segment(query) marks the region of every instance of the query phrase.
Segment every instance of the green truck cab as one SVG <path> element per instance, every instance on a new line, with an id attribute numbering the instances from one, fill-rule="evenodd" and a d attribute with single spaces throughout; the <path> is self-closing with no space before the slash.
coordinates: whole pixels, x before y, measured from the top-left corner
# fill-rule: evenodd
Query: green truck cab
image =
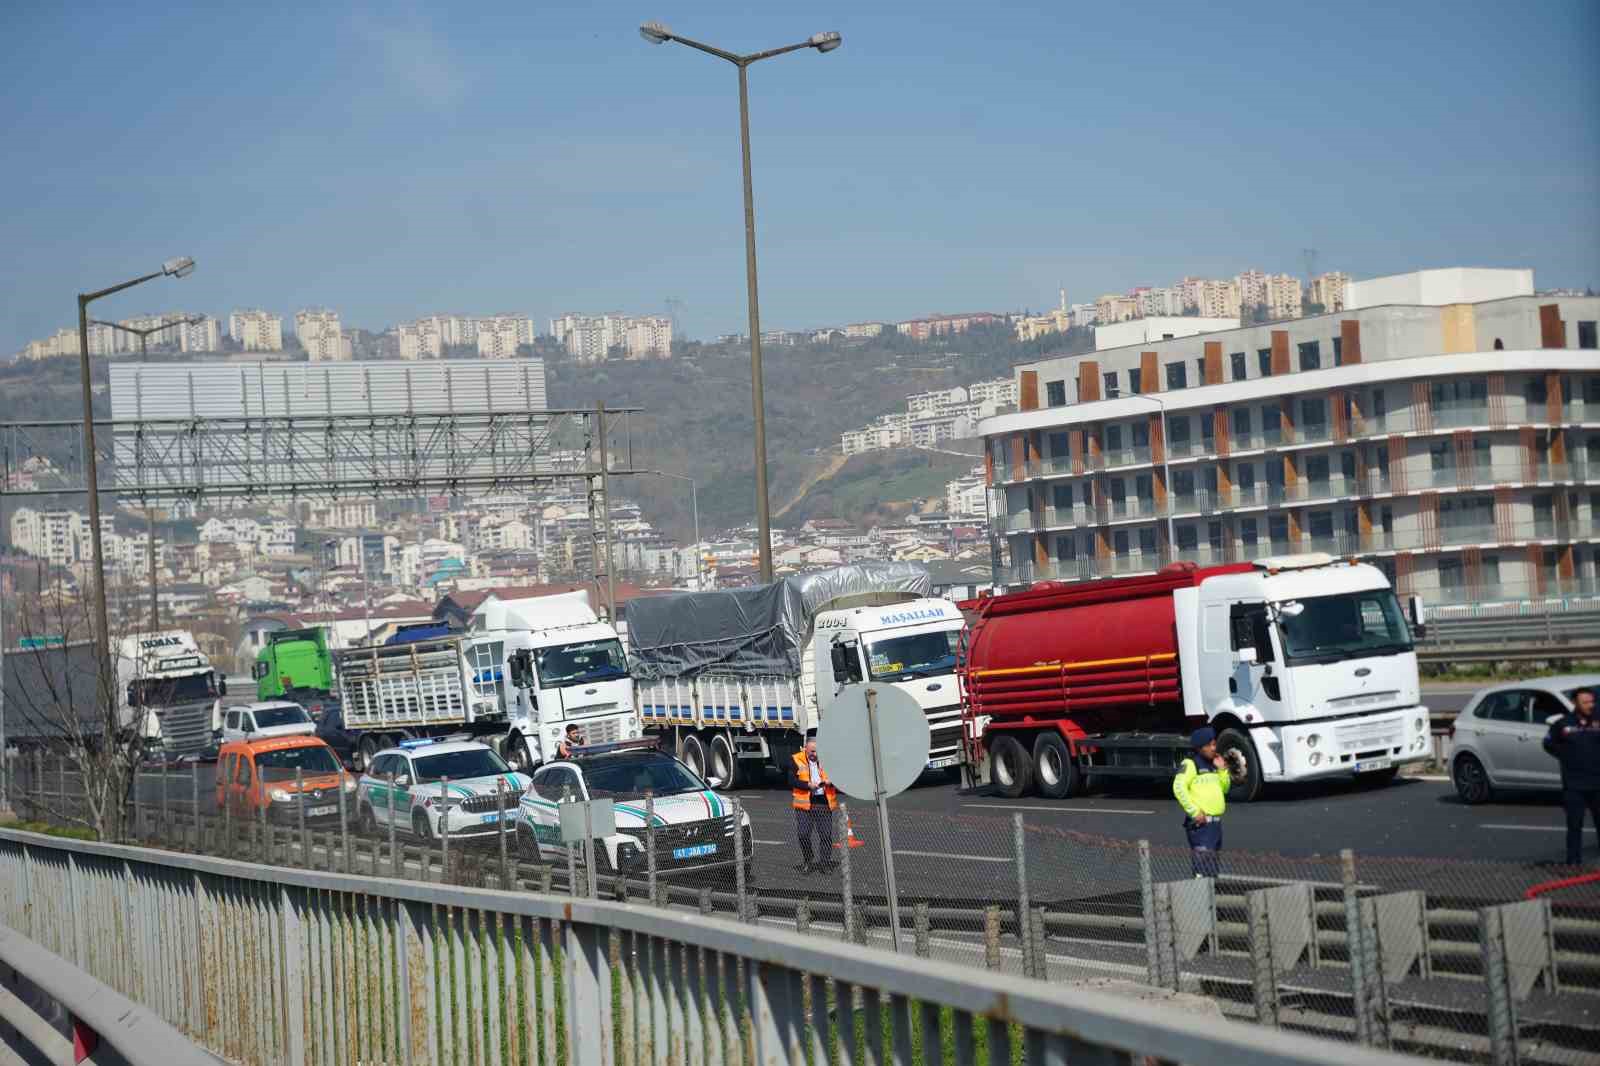
<path id="1" fill-rule="evenodd" d="M 269 633 L 266 643 L 258 653 L 252 673 L 257 685 L 257 700 L 286 699 L 303 701 L 311 697 L 327 698 L 333 690 L 332 662 L 327 643 L 325 630 L 321 628 L 305 628 Z"/>

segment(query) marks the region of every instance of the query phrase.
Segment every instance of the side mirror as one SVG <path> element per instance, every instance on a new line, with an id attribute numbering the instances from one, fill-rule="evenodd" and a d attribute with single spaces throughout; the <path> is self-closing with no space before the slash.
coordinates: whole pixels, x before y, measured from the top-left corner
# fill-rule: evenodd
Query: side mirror
<path id="1" fill-rule="evenodd" d="M 1424 602 L 1420 596 L 1413 594 L 1408 599 L 1408 608 L 1409 620 L 1415 636 L 1420 638 L 1426 635 L 1427 614 Z"/>
<path id="2" fill-rule="evenodd" d="M 393 784 L 396 787 L 408 787 L 410 783 L 409 775 L 405 774 L 399 774 L 394 777 Z"/>
<path id="3" fill-rule="evenodd" d="M 1245 646 L 1235 650 L 1234 655 L 1234 660 L 1236 664 L 1253 664 L 1258 662 L 1258 650 L 1253 646 Z"/>
<path id="4" fill-rule="evenodd" d="M 830 646 L 830 658 L 832 670 L 837 680 L 849 674 L 849 659 L 846 647 L 840 643 L 836 643 Z"/>
<path id="5" fill-rule="evenodd" d="M 226 674 L 218 676 L 218 691 L 220 696 L 226 696 L 228 691 Z"/>

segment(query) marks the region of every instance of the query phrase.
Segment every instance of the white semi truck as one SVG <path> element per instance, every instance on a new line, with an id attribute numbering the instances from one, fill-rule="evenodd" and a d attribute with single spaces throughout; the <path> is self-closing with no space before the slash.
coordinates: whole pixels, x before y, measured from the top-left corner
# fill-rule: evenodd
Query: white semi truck
<path id="1" fill-rule="evenodd" d="M 171 630 L 121 636 L 115 649 L 119 719 L 123 729 L 140 737 L 146 750 L 172 756 L 197 754 L 212 743 L 213 732 L 221 725 L 220 697 L 226 694 L 226 677 L 216 673 L 190 631 Z"/>
<path id="2" fill-rule="evenodd" d="M 914 563 L 853 565 L 785 579 L 765 586 L 634 599 L 624 606 L 632 671 L 644 732 L 669 742 L 681 759 L 718 789 L 761 783 L 768 768 L 783 771 L 844 686 L 868 679 L 894 685 L 913 696 L 928 716 L 931 738 L 928 770 L 952 768 L 960 762 L 962 703 L 955 663 L 965 620 L 955 603 L 931 597 L 927 570 Z"/>

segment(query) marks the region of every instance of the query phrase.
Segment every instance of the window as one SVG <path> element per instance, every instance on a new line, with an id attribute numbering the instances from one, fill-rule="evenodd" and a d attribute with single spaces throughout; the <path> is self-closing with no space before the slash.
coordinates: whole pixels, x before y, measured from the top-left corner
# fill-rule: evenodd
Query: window
<path id="1" fill-rule="evenodd" d="M 1132 440 L 1134 448 L 1148 448 L 1150 443 L 1149 438 L 1149 423 L 1142 419 L 1132 423 Z"/>
<path id="2" fill-rule="evenodd" d="M 1261 377 L 1268 377 L 1272 376 L 1272 354 L 1270 348 L 1264 348 L 1257 351 L 1259 369 Z"/>
<path id="3" fill-rule="evenodd" d="M 1053 487 L 1053 506 L 1058 510 L 1070 510 L 1073 502 L 1073 492 L 1070 484 L 1058 484 Z"/>
<path id="4" fill-rule="evenodd" d="M 1524 384 L 1524 395 L 1526 403 L 1530 406 L 1541 406 L 1547 403 L 1547 383 L 1543 377 L 1535 377 L 1527 380 Z"/>
<path id="5" fill-rule="evenodd" d="M 1121 452 L 1123 447 L 1122 438 L 1122 428 L 1120 424 L 1112 424 L 1106 426 L 1104 430 L 1104 447 L 1107 452 Z"/>
<path id="6" fill-rule="evenodd" d="M 1063 457 L 1068 455 L 1070 450 L 1069 435 L 1064 432 L 1051 432 L 1048 437 L 1050 453 L 1051 457 Z"/>
<path id="7" fill-rule="evenodd" d="M 1214 451 L 1215 441 L 1215 425 L 1214 414 L 1209 412 L 1201 414 L 1201 434 L 1204 451 L 1209 452 Z"/>
<path id="8" fill-rule="evenodd" d="M 1207 383 L 1206 376 L 1205 359 L 1202 357 L 1195 360 L 1196 380 L 1196 385 L 1203 385 Z"/>
<path id="9" fill-rule="evenodd" d="M 1354 480 L 1356 476 L 1356 457 L 1354 452 L 1346 450 L 1340 454 L 1341 464 L 1341 473 L 1344 478 L 1348 480 Z"/>
<path id="10" fill-rule="evenodd" d="M 542 688 L 559 688 L 619 679 L 627 676 L 626 661 L 619 641 L 612 639 L 602 639 L 540 649 L 535 652 L 536 664 Z"/>
<path id="11" fill-rule="evenodd" d="M 1236 484 L 1242 494 L 1252 491 L 1256 484 L 1256 473 L 1254 464 L 1248 463 L 1240 463 L 1236 469 Z"/>
<path id="12" fill-rule="evenodd" d="M 1071 535 L 1056 538 L 1056 553 L 1058 561 L 1065 562 L 1073 562 L 1076 558 L 1076 541 Z"/>
<path id="13" fill-rule="evenodd" d="M 1169 416 L 1167 427 L 1169 442 L 1175 454 L 1186 454 L 1190 443 L 1191 422 L 1187 415 Z"/>
<path id="14" fill-rule="evenodd" d="M 1194 472 L 1192 468 L 1181 468 L 1173 472 L 1173 493 L 1180 498 L 1192 497 L 1195 490 L 1195 483 Z"/>
<path id="15" fill-rule="evenodd" d="M 1219 486 L 1218 467 L 1211 465 L 1207 465 L 1202 468 L 1202 482 L 1204 489 L 1214 497 L 1218 490 Z"/>
<path id="16" fill-rule="evenodd" d="M 1113 550 L 1115 555 L 1119 557 L 1126 557 L 1130 551 L 1130 540 L 1128 531 L 1124 529 L 1119 529 L 1113 532 Z"/>
<path id="17" fill-rule="evenodd" d="M 1231 380 L 1240 381 L 1247 379 L 1246 352 L 1235 352 L 1230 354 L 1231 374 Z"/>
<path id="18" fill-rule="evenodd" d="M 1131 394 L 1139 394 L 1141 391 L 1141 369 L 1136 367 L 1128 369 L 1129 389 Z"/>
<path id="19" fill-rule="evenodd" d="M 1047 396 L 1047 406 L 1052 407 L 1066 406 L 1066 393 L 1065 380 L 1047 382 L 1046 388 Z"/>
<path id="20" fill-rule="evenodd" d="M 1577 347 L 1581 349 L 1594 349 L 1600 346 L 1600 339 L 1597 339 L 1597 320 L 1580 320 L 1577 324 Z"/>
<path id="21" fill-rule="evenodd" d="M 1139 529 L 1139 542 L 1141 554 L 1152 555 L 1157 553 L 1156 533 L 1154 527 L 1146 526 Z"/>
<path id="22" fill-rule="evenodd" d="M 1177 546 L 1180 551 L 1196 551 L 1198 546 L 1198 532 L 1196 526 L 1192 524 L 1181 524 L 1176 527 Z"/>
<path id="23" fill-rule="evenodd" d="M 1281 438 L 1282 424 L 1281 408 L 1277 402 L 1263 405 L 1261 410 L 1262 432 L 1267 443 L 1272 444 L 1278 443 Z"/>
<path id="24" fill-rule="evenodd" d="M 1218 521 L 1208 522 L 1207 531 L 1207 539 L 1208 545 L 1214 552 L 1221 552 L 1223 548 L 1223 524 Z"/>
<path id="25" fill-rule="evenodd" d="M 1299 600 L 1302 610 L 1296 615 L 1283 617 L 1279 624 L 1287 661 L 1293 663 L 1296 659 L 1325 662 L 1364 657 L 1380 652 L 1410 652 L 1412 640 L 1397 599 L 1390 589 L 1303 598 Z"/>
<path id="26" fill-rule="evenodd" d="M 311 719 L 306 711 L 298 705 L 258 709 L 253 713 L 255 729 L 271 727 L 310 723 Z"/>
<path id="27" fill-rule="evenodd" d="M 1236 407 L 1231 412 L 1233 442 L 1236 446 L 1241 444 L 1249 439 L 1251 432 L 1251 414 L 1248 407 Z"/>
<path id="28" fill-rule="evenodd" d="M 1476 718 L 1519 724 L 1528 724 L 1529 714 L 1526 702 L 1522 698 L 1518 691 L 1490 693 L 1481 700 L 1474 712 Z"/>
<path id="29" fill-rule="evenodd" d="M 1468 406 L 1476 407 L 1486 405 L 1487 401 L 1487 380 L 1481 376 L 1473 378 L 1458 378 L 1432 382 L 1430 388 L 1430 398 L 1435 409 L 1447 409 Z"/>
<path id="30" fill-rule="evenodd" d="M 263 780 L 294 780 L 297 775 L 332 774 L 340 772 L 340 766 L 331 749 L 325 745 L 319 744 L 262 752 L 255 757 Z"/>
<path id="31" fill-rule="evenodd" d="M 1274 544 L 1280 544 L 1288 541 L 1288 526 L 1287 517 L 1282 515 L 1274 515 L 1268 517 L 1268 539 Z"/>
<path id="32" fill-rule="evenodd" d="M 1258 543 L 1257 520 L 1253 518 L 1240 519 L 1239 530 L 1241 542 L 1248 548 L 1254 548 Z"/>
<path id="33" fill-rule="evenodd" d="M 1166 386 L 1168 390 L 1179 390 L 1187 387 L 1187 369 L 1184 363 L 1179 360 L 1166 365 Z"/>
<path id="34" fill-rule="evenodd" d="M 1301 371 L 1306 371 L 1320 369 L 1321 365 L 1320 342 L 1314 340 L 1298 343 L 1299 367 Z"/>
<path id="35" fill-rule="evenodd" d="M 1320 483 L 1325 486 L 1329 479 L 1330 473 L 1330 461 L 1328 456 L 1324 454 L 1307 457 L 1306 463 L 1306 480 L 1315 483 Z"/>
<path id="36" fill-rule="evenodd" d="M 1302 399 L 1300 408 L 1301 414 L 1301 428 L 1310 440 L 1327 436 L 1327 403 L 1324 397 Z"/>
<path id="37" fill-rule="evenodd" d="M 1309 530 L 1312 537 L 1325 540 L 1333 538 L 1334 526 L 1332 512 L 1327 510 L 1318 510 L 1309 513 Z"/>
<path id="38" fill-rule="evenodd" d="M 1263 604 L 1235 604 L 1230 607 L 1231 644 L 1233 649 L 1254 648 L 1261 663 L 1273 662 L 1273 652 L 1266 610 Z"/>
<path id="39" fill-rule="evenodd" d="M 1119 397 L 1120 391 L 1116 372 L 1106 372 L 1103 374 L 1105 398 L 1110 399 Z"/>
<path id="40" fill-rule="evenodd" d="M 1342 366 L 1342 337 L 1336 336 L 1332 338 L 1333 354 L 1334 367 Z"/>
<path id="41" fill-rule="evenodd" d="M 1371 409 L 1375 425 L 1380 429 L 1384 428 L 1386 416 L 1386 391 L 1381 388 L 1373 390 Z"/>
<path id="42" fill-rule="evenodd" d="M 1392 506 L 1388 505 L 1383 505 L 1380 511 L 1380 528 L 1383 533 L 1391 535 L 1394 531 L 1394 516 Z"/>
<path id="43" fill-rule="evenodd" d="M 707 785 L 683 764 L 667 755 L 604 760 L 585 772 L 591 796 L 639 800 L 650 794 L 668 796 L 701 792 Z M 879 676 L 880 671 L 891 676 L 891 680 L 904 680 L 904 674 L 921 672 L 924 676 L 931 665 L 949 660 L 948 670 L 954 668 L 954 651 L 944 633 L 933 633 L 886 642 L 900 646 L 872 652 L 874 677 Z"/>

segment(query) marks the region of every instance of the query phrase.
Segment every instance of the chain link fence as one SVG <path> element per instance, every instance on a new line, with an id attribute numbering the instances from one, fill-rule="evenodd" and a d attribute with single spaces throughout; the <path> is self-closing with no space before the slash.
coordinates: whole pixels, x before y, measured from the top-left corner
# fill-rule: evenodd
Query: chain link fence
<path id="1" fill-rule="evenodd" d="M 1056 983 L 1111 990 L 1203 1016 L 1226 1016 L 1446 1061 L 1575 1064 L 1600 1061 L 1600 875 L 1553 880 L 1548 870 L 1516 864 L 1353 855 L 1299 856 L 1227 850 L 1218 877 L 1195 877 L 1188 849 L 1077 831 L 1018 812 L 893 812 L 893 895 L 872 808 L 843 806 L 836 814 L 833 848 L 813 868 L 800 869 L 791 813 L 772 797 L 757 793 L 733 804 L 734 825 L 751 811 L 751 832 L 730 834 L 731 855 L 709 869 L 678 873 L 651 829 L 645 829 L 646 861 L 615 870 L 603 848 L 537 848 L 509 810 L 496 833 L 468 841 L 418 838 L 396 817 L 387 826 L 359 825 L 350 792 L 285 806 L 278 812 L 219 804 L 212 766 L 148 766 L 137 775 L 124 834 L 128 842 L 280 865 L 385 877 L 622 899 L 813 933 Z M 9 801 L 21 820 L 82 826 L 82 776 L 66 759 L 33 753 L 9 760 Z"/>

